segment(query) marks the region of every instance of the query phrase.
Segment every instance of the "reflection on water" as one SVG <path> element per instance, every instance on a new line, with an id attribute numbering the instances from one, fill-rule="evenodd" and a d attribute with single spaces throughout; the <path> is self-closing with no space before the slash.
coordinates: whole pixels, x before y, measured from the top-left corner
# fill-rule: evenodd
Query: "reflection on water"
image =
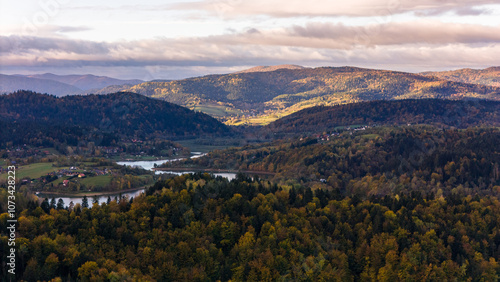
<path id="1" fill-rule="evenodd" d="M 121 165 L 125 165 L 134 167 L 136 166 L 141 167 L 147 170 L 151 170 L 154 166 L 155 164 L 158 166 L 167 162 L 169 162 L 186 159 L 184 158 L 179 158 L 175 159 L 156 160 L 150 161 L 125 161 L 117 162 L 117 164 Z M 198 158 L 207 154 L 199 152 L 194 152 L 192 153 L 193 155 L 189 158 Z"/>
<path id="2" fill-rule="evenodd" d="M 182 158 L 178 159 L 161 160 L 147 161 L 130 161 L 116 162 L 120 165 L 125 165 L 134 167 L 136 166 L 141 167 L 150 171 L 155 165 L 159 166 L 164 163 L 178 160 L 182 160 Z M 175 171 L 156 171 L 155 174 L 162 174 L 166 173 L 178 175 L 186 174 L 191 173 L 196 173 L 193 171 L 181 171 L 183 172 Z M 224 177 L 230 180 L 234 179 L 237 175 L 234 173 L 212 173 L 216 176 Z M 197 158 L 206 155 L 199 152 L 193 152 L 194 155 L 190 158 Z"/>
<path id="3" fill-rule="evenodd" d="M 218 176 L 220 176 L 226 178 L 230 181 L 234 179 L 235 179 L 236 175 L 235 173 L 214 173 L 208 172 L 210 173 L 217 177 Z M 162 174 L 167 173 L 177 175 L 187 174 L 191 173 L 195 173 L 195 171 L 181 171 L 183 172 L 175 171 L 156 171 L 155 174 Z"/>
<path id="4" fill-rule="evenodd" d="M 145 189 L 139 189 L 139 190 L 127 192 L 117 193 L 108 195 L 98 196 L 97 197 L 99 204 L 106 203 L 109 196 L 112 201 L 116 198 L 119 199 L 125 197 L 129 199 L 133 197 L 136 197 L 144 192 Z M 82 204 L 83 197 L 78 196 L 72 197 L 67 197 L 69 196 L 62 197 L 54 195 L 48 195 L 40 193 L 36 196 L 42 200 L 46 198 L 50 199 L 55 198 L 57 202 L 61 198 L 64 202 L 64 206 L 68 206 L 71 201 L 76 205 L 77 203 Z M 89 194 L 91 195 L 87 195 L 89 206 L 91 206 L 96 196 Z"/>
<path id="5" fill-rule="evenodd" d="M 183 159 L 168 159 L 164 160 L 144 161 L 128 161 L 116 162 L 120 165 L 125 165 L 134 167 L 138 166 L 148 170 L 152 170 L 155 166 L 155 164 L 159 166 L 164 163 Z M 112 201 L 116 197 L 118 199 L 124 197 L 131 198 L 139 195 L 143 193 L 146 189 L 139 189 L 139 190 L 128 192 L 116 193 L 108 195 L 98 196 L 97 195 L 97 199 L 100 204 L 107 202 L 109 196 Z M 57 202 L 61 198 L 64 202 L 65 206 L 68 206 L 71 201 L 75 204 L 80 203 L 81 205 L 83 197 L 76 196 L 74 197 L 60 197 L 56 195 L 49 195 L 41 193 L 37 195 L 40 199 L 49 198 L 47 199 L 55 198 Z M 216 176 L 224 177 L 230 180 L 234 179 L 237 175 L 234 173 L 212 173 Z M 179 172 L 173 171 L 157 171 L 154 173 L 159 174 L 168 173 L 172 174 L 179 175 L 190 173 L 194 173 L 194 171 Z M 89 206 L 91 206 L 95 197 L 94 195 L 87 195 Z M 197 152 L 190 158 L 195 158 L 203 156 L 204 154 Z"/>
<path id="6" fill-rule="evenodd" d="M 170 159 L 166 160 L 162 160 L 146 161 L 127 161 L 117 162 L 118 165 L 124 165 L 134 167 L 141 167 L 147 170 L 150 170 L 155 167 L 154 166 L 155 164 L 158 166 L 167 162 L 169 162 L 179 160 L 183 160 L 181 159 Z"/>

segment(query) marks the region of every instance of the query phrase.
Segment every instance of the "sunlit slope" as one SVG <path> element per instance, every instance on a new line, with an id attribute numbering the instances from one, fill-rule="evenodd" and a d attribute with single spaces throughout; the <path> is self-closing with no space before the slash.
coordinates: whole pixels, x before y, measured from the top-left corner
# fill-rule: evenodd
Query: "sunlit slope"
<path id="1" fill-rule="evenodd" d="M 127 90 L 148 96 L 158 98 L 207 113 L 222 120 L 228 124 L 266 124 L 283 116 L 311 106 L 345 104 L 355 102 L 375 100 L 416 99 L 427 98 L 463 99 L 470 98 L 500 100 L 500 88 L 491 86 L 477 85 L 443 80 L 438 78 L 409 73 L 348 67 L 342 67 L 336 68 L 327 67 L 311 69 L 280 69 L 275 71 L 243 73 L 237 73 L 222 75 L 213 75 L 166 82 L 149 82 L 136 85 Z"/>

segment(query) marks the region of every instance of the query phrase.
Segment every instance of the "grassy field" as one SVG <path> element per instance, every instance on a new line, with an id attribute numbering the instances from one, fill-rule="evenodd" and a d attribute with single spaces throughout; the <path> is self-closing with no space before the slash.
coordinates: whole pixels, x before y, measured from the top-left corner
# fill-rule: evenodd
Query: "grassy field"
<path id="1" fill-rule="evenodd" d="M 227 121 L 224 124 L 237 126 L 244 125 L 261 126 L 266 125 L 274 121 L 291 114 L 296 112 L 298 110 L 292 109 L 287 110 L 278 110 L 265 114 L 253 116 L 240 116 Z"/>
<path id="2" fill-rule="evenodd" d="M 61 169 L 68 169 L 68 167 L 53 167 L 52 164 L 54 163 L 36 163 L 28 165 L 19 167 L 16 171 L 16 177 L 17 179 L 21 179 L 27 177 L 32 178 L 30 179 L 38 178 L 42 176 L 46 175 L 51 172 L 60 170 Z M 2 178 L 4 175 L 6 174 L 2 174 Z"/>
<path id="3" fill-rule="evenodd" d="M 89 177 L 81 179 L 78 179 L 80 183 L 87 186 L 87 187 L 91 186 L 98 187 L 104 187 L 110 184 L 112 177 L 111 175 L 98 175 L 100 176 Z"/>
<path id="4" fill-rule="evenodd" d="M 69 179 L 71 177 L 64 176 L 62 177 L 57 179 L 52 182 L 54 186 L 58 186 L 59 185 L 65 180 Z"/>
<path id="5" fill-rule="evenodd" d="M 362 135 L 361 137 L 372 140 L 373 139 L 375 139 L 381 136 L 377 134 L 364 134 L 366 135 Z"/>
<path id="6" fill-rule="evenodd" d="M 108 186 L 111 181 L 112 176 L 110 175 L 98 175 L 100 176 L 87 177 L 82 179 L 80 178 L 73 178 L 66 176 L 59 178 L 52 182 L 54 186 L 58 186 L 59 185 L 65 180 L 67 180 L 71 178 L 71 181 L 78 181 L 78 182 L 87 186 L 102 187 Z"/>
<path id="7" fill-rule="evenodd" d="M 254 126 L 259 125 L 266 125 L 278 119 L 278 116 L 274 115 L 268 115 L 266 116 L 262 116 L 250 117 L 240 118 L 235 120 L 231 120 L 231 121 L 225 124 L 237 126 L 246 125 L 250 125 Z"/>
<path id="8" fill-rule="evenodd" d="M 213 105 L 209 104 L 207 105 L 201 105 L 203 106 L 198 105 L 191 108 L 193 110 L 202 112 L 215 117 L 219 117 L 236 116 L 244 114 L 239 110 L 222 105 Z"/>

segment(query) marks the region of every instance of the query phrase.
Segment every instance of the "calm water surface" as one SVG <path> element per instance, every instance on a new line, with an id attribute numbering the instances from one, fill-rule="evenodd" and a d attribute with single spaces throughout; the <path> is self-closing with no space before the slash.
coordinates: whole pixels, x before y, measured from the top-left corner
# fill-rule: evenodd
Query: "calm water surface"
<path id="1" fill-rule="evenodd" d="M 135 197 L 143 193 L 146 189 L 139 189 L 134 191 L 117 193 L 95 197 L 91 195 L 92 196 L 87 196 L 90 207 L 94 199 L 97 198 L 99 204 L 106 203 L 109 196 L 112 201 L 115 197 L 119 199 L 119 198 L 124 197 L 130 198 Z M 178 160 L 182 160 L 182 158 L 177 159 L 171 159 L 148 161 L 126 161 L 116 162 L 120 165 L 125 165 L 135 167 L 141 167 L 148 170 L 152 170 L 155 164 L 159 166 L 164 163 L 173 161 Z M 50 200 L 53 196 L 57 201 L 61 198 L 64 202 L 65 206 L 68 206 L 71 201 L 73 204 L 82 203 L 83 197 L 78 196 L 72 197 L 59 197 L 55 195 L 44 195 L 42 192 L 36 195 L 42 199 L 47 198 Z M 214 173 L 215 176 L 219 176 L 227 178 L 228 180 L 232 180 L 236 177 L 236 173 Z M 173 171 L 157 171 L 154 173 L 159 174 L 168 173 L 178 175 L 189 173 L 194 173 L 194 171 L 179 172 Z M 203 154 L 198 152 L 194 152 L 192 158 L 197 158 L 202 156 L 206 154 Z"/>

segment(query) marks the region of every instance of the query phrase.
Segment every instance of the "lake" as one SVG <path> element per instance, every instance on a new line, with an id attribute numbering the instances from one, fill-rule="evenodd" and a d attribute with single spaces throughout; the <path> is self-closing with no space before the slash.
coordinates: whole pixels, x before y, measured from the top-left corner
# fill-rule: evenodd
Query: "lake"
<path id="1" fill-rule="evenodd" d="M 117 198 L 124 197 L 131 198 L 136 197 L 143 193 L 145 189 L 138 189 L 140 190 L 112 194 L 99 196 L 98 197 L 99 204 L 106 203 L 109 195 L 112 201 L 116 196 Z M 55 198 L 57 202 L 61 198 L 64 202 L 64 206 L 68 206 L 71 201 L 75 204 L 82 204 L 83 197 L 77 196 L 74 197 L 66 196 L 61 197 L 56 195 L 47 195 L 40 193 L 36 195 L 42 200 L 46 198 L 50 199 Z M 94 195 L 87 195 L 89 206 L 93 206 L 92 205 L 94 199 Z"/>
<path id="2" fill-rule="evenodd" d="M 183 158 L 177 159 L 156 160 L 152 161 L 128 161 L 116 162 L 120 165 L 125 165 L 134 167 L 136 166 L 141 167 L 148 170 L 152 170 L 155 164 L 159 166 L 164 163 L 178 160 L 182 160 Z M 179 175 L 190 173 L 195 173 L 195 171 L 181 171 L 183 172 L 175 171 L 156 171 L 155 174 L 161 174 L 168 173 L 172 174 Z M 235 179 L 236 175 L 235 173 L 222 173 L 214 172 L 213 175 L 216 176 L 220 176 L 226 178 L 229 180 Z M 194 152 L 192 158 L 196 158 L 206 155 L 198 152 Z"/>
<path id="3" fill-rule="evenodd" d="M 183 158 L 177 159 L 170 159 L 147 161 L 121 161 L 116 163 L 120 165 L 125 165 L 133 167 L 141 167 L 148 170 L 152 170 L 156 164 L 158 166 L 164 163 L 173 161 L 178 160 L 182 160 Z M 143 193 L 145 189 L 139 189 L 135 191 L 123 192 L 119 192 L 107 195 L 99 196 L 98 197 L 99 204 L 106 203 L 109 195 L 112 201 L 116 196 L 117 198 L 124 197 L 129 197 L 127 198 L 135 197 Z M 56 195 L 46 195 L 40 192 L 37 196 L 41 199 L 48 198 L 48 199 L 55 198 L 57 202 L 59 199 L 63 199 L 65 206 L 68 206 L 71 201 L 75 204 L 80 203 L 81 205 L 83 197 L 77 196 L 73 197 L 65 196 L 61 197 Z M 231 180 L 236 177 L 236 173 L 212 173 L 216 176 L 220 176 Z M 194 171 L 179 172 L 175 171 L 157 171 L 154 173 L 159 174 L 168 173 L 172 174 L 179 175 L 190 173 L 194 173 Z M 195 152 L 191 158 L 197 158 L 206 155 L 201 153 Z M 92 195 L 87 196 L 90 207 L 91 206 L 94 198 L 94 196 Z"/>

